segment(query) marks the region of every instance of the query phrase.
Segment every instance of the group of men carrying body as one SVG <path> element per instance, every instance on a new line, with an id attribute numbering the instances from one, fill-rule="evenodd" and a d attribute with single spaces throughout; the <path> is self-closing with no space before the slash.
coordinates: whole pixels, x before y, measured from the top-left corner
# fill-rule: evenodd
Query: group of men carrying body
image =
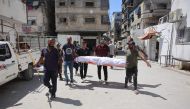
<path id="1" fill-rule="evenodd" d="M 55 40 L 53 39 L 48 40 L 48 47 L 43 49 L 41 52 L 41 56 L 39 60 L 36 65 L 37 66 L 41 66 L 39 65 L 43 63 L 44 67 L 44 85 L 49 88 L 49 92 L 51 96 L 52 99 L 56 97 L 57 83 L 57 81 L 58 73 L 61 80 L 63 79 L 61 74 L 62 72 L 62 63 L 64 67 L 64 73 L 66 84 L 66 85 L 71 84 L 73 84 L 74 81 L 73 76 L 73 67 L 74 59 L 78 56 L 89 56 L 90 54 L 89 50 L 87 47 L 87 42 L 84 41 L 81 48 L 76 51 L 75 47 L 72 43 L 72 38 L 68 36 L 67 40 L 67 44 L 65 44 L 62 48 L 61 50 L 60 45 L 61 44 L 57 44 L 57 48 L 53 46 L 55 46 Z M 128 41 L 128 48 L 126 52 L 126 63 L 127 61 L 126 68 L 125 86 L 127 89 L 128 85 L 128 81 L 133 77 L 135 93 L 138 93 L 137 86 L 137 71 L 138 73 L 137 66 L 138 62 L 137 58 L 139 57 L 150 67 L 152 66 L 148 63 L 144 53 L 140 52 L 139 48 L 135 45 L 135 43 L 132 39 Z M 106 44 L 105 41 L 101 41 L 100 43 L 95 49 L 94 55 L 100 57 L 113 57 L 113 48 L 111 51 L 111 47 Z M 98 75 L 99 81 L 103 81 L 101 79 L 101 70 L 103 66 L 104 75 L 104 84 L 107 84 L 108 77 L 107 66 L 104 66 L 98 65 L 97 67 L 98 71 Z M 80 75 L 82 80 L 86 78 L 88 65 L 87 63 L 79 63 L 80 69 Z M 68 67 L 70 71 L 70 78 L 68 77 L 67 68 Z M 50 81 L 51 79 L 51 83 L 50 85 Z"/>

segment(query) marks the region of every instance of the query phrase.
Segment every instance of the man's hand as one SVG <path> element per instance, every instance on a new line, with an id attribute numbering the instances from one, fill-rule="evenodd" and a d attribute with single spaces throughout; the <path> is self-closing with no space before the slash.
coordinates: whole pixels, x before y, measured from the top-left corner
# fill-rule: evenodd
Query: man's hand
<path id="1" fill-rule="evenodd" d="M 37 63 L 33 66 L 36 67 L 40 67 L 39 63 Z"/>
<path id="2" fill-rule="evenodd" d="M 151 64 L 150 63 L 146 61 L 147 66 L 151 68 Z"/>

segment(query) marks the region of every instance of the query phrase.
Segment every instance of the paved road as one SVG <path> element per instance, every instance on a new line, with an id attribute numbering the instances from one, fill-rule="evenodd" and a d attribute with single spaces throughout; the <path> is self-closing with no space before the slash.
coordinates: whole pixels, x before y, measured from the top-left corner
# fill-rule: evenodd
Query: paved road
<path id="1" fill-rule="evenodd" d="M 0 87 L 0 109 L 50 109 L 50 105 L 52 109 L 189 109 L 190 105 L 190 73 L 181 73 L 166 69 L 161 67 L 156 63 L 152 63 L 152 69 L 148 68 L 143 62 L 139 62 L 139 68 L 138 83 L 139 83 L 138 87 L 140 91 L 140 95 L 135 95 L 133 91 L 133 86 L 130 86 L 128 90 L 124 88 L 125 69 L 116 68 L 113 70 L 109 69 L 109 85 L 104 85 L 98 82 L 96 71 L 96 66 L 92 65 L 89 66 L 88 77 L 86 83 L 81 83 L 79 76 L 75 76 L 75 80 L 79 83 L 77 83 L 73 86 L 65 86 L 65 81 L 58 81 L 58 86 L 57 97 L 53 102 L 48 102 L 47 98 L 45 94 L 48 90 L 40 83 L 37 76 L 31 81 L 27 81 L 15 80 L 4 85 Z"/>

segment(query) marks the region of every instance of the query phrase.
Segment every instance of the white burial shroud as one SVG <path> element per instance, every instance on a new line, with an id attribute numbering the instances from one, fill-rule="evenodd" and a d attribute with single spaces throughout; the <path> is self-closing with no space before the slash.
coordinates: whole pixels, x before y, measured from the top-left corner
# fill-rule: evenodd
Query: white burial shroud
<path id="1" fill-rule="evenodd" d="M 76 58 L 75 61 L 77 62 L 86 63 L 99 65 L 110 66 L 121 67 L 125 67 L 126 65 L 126 61 L 123 59 L 111 58 L 107 57 L 103 57 L 89 56 L 80 56 Z"/>

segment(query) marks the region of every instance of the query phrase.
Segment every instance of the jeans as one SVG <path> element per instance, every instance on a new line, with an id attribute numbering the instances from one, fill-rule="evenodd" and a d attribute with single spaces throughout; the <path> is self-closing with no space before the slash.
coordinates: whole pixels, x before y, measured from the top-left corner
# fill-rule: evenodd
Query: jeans
<path id="1" fill-rule="evenodd" d="M 137 88 L 137 76 L 138 72 L 137 67 L 132 67 L 134 68 L 127 68 L 126 70 L 126 74 L 125 83 L 127 87 L 127 85 L 129 80 L 133 77 L 134 85 L 134 90 L 138 89 Z"/>
<path id="2" fill-rule="evenodd" d="M 51 91 L 52 95 L 55 95 L 57 88 L 57 75 L 58 77 L 57 71 L 49 71 L 45 70 L 44 73 L 45 71 L 44 78 L 44 85 L 50 89 L 51 87 L 52 89 L 52 93 Z M 51 79 L 52 84 L 51 86 L 50 81 Z"/>
<path id="3" fill-rule="evenodd" d="M 80 73 L 81 79 L 87 78 L 86 77 L 88 65 L 87 63 L 80 63 Z"/>
<path id="4" fill-rule="evenodd" d="M 73 61 L 64 61 L 64 73 L 66 81 L 67 83 L 69 80 L 67 72 L 67 65 L 69 67 L 70 73 L 70 79 L 72 83 L 73 81 Z"/>
<path id="5" fill-rule="evenodd" d="M 108 77 L 107 66 L 103 66 L 104 74 L 104 80 L 107 81 Z M 101 79 L 101 72 L 102 66 L 100 65 L 96 66 L 98 67 L 98 78 Z"/>

